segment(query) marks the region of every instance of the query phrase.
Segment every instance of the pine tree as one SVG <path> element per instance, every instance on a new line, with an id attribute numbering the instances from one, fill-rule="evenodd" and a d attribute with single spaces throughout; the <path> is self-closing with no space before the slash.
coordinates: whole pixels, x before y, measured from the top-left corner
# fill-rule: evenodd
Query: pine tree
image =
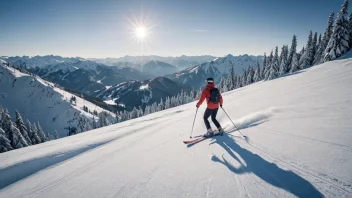
<path id="1" fill-rule="evenodd" d="M 12 150 L 13 150 L 12 145 L 11 147 L 11 142 L 6 136 L 6 134 L 4 130 L 0 127 L 0 153 L 5 152 Z"/>
<path id="2" fill-rule="evenodd" d="M 99 113 L 98 112 L 99 119 L 100 127 L 108 126 L 109 124 L 109 120 L 108 122 L 107 118 L 109 114 L 107 112 L 103 111 Z"/>
<path id="3" fill-rule="evenodd" d="M 278 58 L 279 60 L 278 53 L 278 47 L 276 47 L 275 50 L 275 54 L 272 60 L 272 62 L 270 66 L 270 69 L 268 73 L 267 80 L 271 80 L 277 77 L 278 77 L 279 71 L 279 62 Z"/>
<path id="4" fill-rule="evenodd" d="M 314 53 L 315 45 L 313 41 L 313 35 L 311 30 L 310 32 L 306 46 L 305 51 L 301 57 L 301 64 L 300 68 L 304 69 L 310 67 L 313 61 L 314 57 Z"/>
<path id="5" fill-rule="evenodd" d="M 297 51 L 297 39 L 296 35 L 293 35 L 291 47 L 289 53 L 289 55 L 287 61 L 287 66 L 291 67 L 292 66 L 293 56 Z"/>
<path id="6" fill-rule="evenodd" d="M 265 76 L 266 68 L 267 58 L 266 53 L 264 53 L 263 66 L 260 76 L 260 77 L 262 80 Z"/>
<path id="7" fill-rule="evenodd" d="M 30 138 L 33 145 L 36 144 L 42 143 L 41 142 L 41 140 L 38 135 L 37 132 L 38 131 L 36 126 L 34 122 L 34 124 L 32 127 L 31 123 L 28 121 L 30 120 L 27 120 L 27 124 L 28 134 Z"/>
<path id="8" fill-rule="evenodd" d="M 19 112 L 17 111 L 15 111 L 16 117 L 16 125 L 20 132 L 27 142 L 28 145 L 31 145 L 32 144 L 28 134 L 28 130 Z"/>
<path id="9" fill-rule="evenodd" d="M 144 114 L 143 110 L 141 106 L 139 106 L 138 111 L 138 117 L 142 117 Z"/>
<path id="10" fill-rule="evenodd" d="M 328 44 L 331 37 L 333 31 L 334 13 L 333 11 L 329 16 L 328 23 L 328 25 L 321 40 L 320 44 L 317 50 L 314 60 L 313 65 L 317 65 L 322 63 L 324 59 L 324 56 L 325 50 Z"/>
<path id="11" fill-rule="evenodd" d="M 170 99 L 171 98 L 167 97 L 165 103 L 165 109 L 169 109 L 170 107 Z M 145 115 L 145 114 L 144 113 L 144 115 Z"/>
<path id="12" fill-rule="evenodd" d="M 28 144 L 25 139 L 20 132 L 15 126 L 13 122 L 12 123 L 11 118 L 7 110 L 7 109 L 3 112 L 2 113 L 2 126 L 0 126 L 5 132 L 7 138 L 10 140 L 12 148 L 17 149 L 15 148 L 20 148 L 28 146 Z"/>
<path id="13" fill-rule="evenodd" d="M 280 66 L 279 73 L 280 76 L 285 74 L 288 73 L 290 68 L 289 68 L 287 63 L 288 59 L 288 53 L 289 55 L 288 46 L 286 45 L 284 45 L 281 50 L 281 52 L 280 56 L 281 62 Z"/>
<path id="14" fill-rule="evenodd" d="M 39 121 L 37 127 L 38 131 L 37 132 L 38 136 L 40 139 L 42 143 L 48 140 L 47 139 L 47 138 L 44 132 L 39 123 Z"/>
<path id="15" fill-rule="evenodd" d="M 93 127 L 92 128 L 91 123 L 86 117 L 80 116 L 78 120 L 78 123 L 76 129 L 77 127 L 77 133 L 80 133 L 91 130 Z"/>
<path id="16" fill-rule="evenodd" d="M 242 87 L 241 81 L 242 77 L 240 76 L 238 76 L 236 80 L 236 88 L 238 88 Z"/>
<path id="17" fill-rule="evenodd" d="M 255 67 L 254 77 L 253 78 L 254 82 L 259 82 L 261 79 L 261 74 L 260 76 L 261 72 L 259 63 L 258 61 L 256 68 Z"/>
<path id="18" fill-rule="evenodd" d="M 228 91 L 226 85 L 226 78 L 223 76 L 221 76 L 220 80 L 219 87 L 222 93 L 223 92 L 227 92 Z"/>
<path id="19" fill-rule="evenodd" d="M 306 51 L 304 46 L 301 50 L 301 51 L 296 54 L 299 65 L 299 69 L 304 69 L 303 66 L 303 61 L 305 60 L 304 57 Z"/>
<path id="20" fill-rule="evenodd" d="M 267 58 L 266 69 L 264 76 L 264 79 L 267 80 L 269 79 L 270 71 L 272 67 L 274 57 L 273 55 L 273 51 L 271 51 L 270 56 Z"/>
<path id="21" fill-rule="evenodd" d="M 349 45 L 351 49 L 352 47 L 352 12 L 349 17 L 348 24 L 349 38 Z"/>
<path id="22" fill-rule="evenodd" d="M 316 54 L 321 44 L 322 39 L 322 35 L 320 33 L 319 36 L 316 48 Z"/>
<path id="23" fill-rule="evenodd" d="M 228 90 L 232 90 L 235 89 L 235 83 L 236 85 L 235 79 L 235 75 L 234 66 L 232 63 L 231 66 L 228 77 L 228 85 L 227 83 Z"/>
<path id="24" fill-rule="evenodd" d="M 316 31 L 313 38 L 312 47 L 313 51 L 313 55 L 311 63 L 311 66 L 314 60 L 314 57 L 316 53 L 318 46 L 319 42 L 318 44 L 318 34 Z"/>
<path id="25" fill-rule="evenodd" d="M 345 0 L 342 6 L 342 8 L 337 17 L 333 31 L 329 42 L 325 51 L 324 62 L 330 61 L 340 57 L 344 54 L 350 49 L 349 45 L 349 41 L 348 18 L 347 20 L 348 14 L 347 12 L 348 8 L 348 0 Z"/>
<path id="26" fill-rule="evenodd" d="M 246 84 L 248 85 L 253 83 L 254 71 L 254 70 L 251 66 L 248 68 L 247 77 Z"/>
<path id="27" fill-rule="evenodd" d="M 291 61 L 291 66 L 290 73 L 293 73 L 299 70 L 299 61 L 296 51 L 293 55 L 292 62 Z"/>

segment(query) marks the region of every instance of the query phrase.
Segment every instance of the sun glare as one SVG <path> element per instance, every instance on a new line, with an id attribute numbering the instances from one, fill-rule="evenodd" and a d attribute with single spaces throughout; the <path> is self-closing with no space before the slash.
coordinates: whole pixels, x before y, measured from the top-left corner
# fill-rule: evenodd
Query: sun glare
<path id="1" fill-rule="evenodd" d="M 147 35 L 147 31 L 144 27 L 140 26 L 142 27 L 137 27 L 135 30 L 135 34 L 138 39 L 143 40 Z"/>

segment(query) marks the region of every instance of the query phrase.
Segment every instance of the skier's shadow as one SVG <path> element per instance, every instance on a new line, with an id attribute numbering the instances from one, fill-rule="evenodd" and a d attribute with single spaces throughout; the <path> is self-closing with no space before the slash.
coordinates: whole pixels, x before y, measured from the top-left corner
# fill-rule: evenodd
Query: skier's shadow
<path id="1" fill-rule="evenodd" d="M 288 170 L 284 170 L 279 167 L 274 163 L 267 161 L 260 156 L 249 151 L 236 144 L 235 140 L 228 135 L 227 133 L 222 136 L 214 138 L 215 141 L 210 144 L 217 144 L 224 148 L 230 156 L 234 159 L 240 164 L 239 168 L 235 167 L 222 156 L 222 159 L 220 159 L 214 155 L 211 159 L 215 162 L 218 162 L 226 166 L 228 169 L 236 174 L 242 174 L 251 173 L 258 177 L 264 181 L 274 186 L 282 189 L 293 194 L 298 197 L 324 197 L 311 183 L 293 172 Z M 242 158 L 245 163 L 242 163 L 240 159 L 236 155 L 236 154 Z"/>

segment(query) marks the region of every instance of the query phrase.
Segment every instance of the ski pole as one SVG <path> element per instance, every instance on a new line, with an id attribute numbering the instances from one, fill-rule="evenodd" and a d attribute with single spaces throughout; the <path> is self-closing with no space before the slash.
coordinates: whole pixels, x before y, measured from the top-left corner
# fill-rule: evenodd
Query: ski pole
<path id="1" fill-rule="evenodd" d="M 196 111 L 196 112 L 193 123 L 191 133 L 190 138 L 192 138 L 192 135 L 195 121 L 198 109 L 198 107 Z"/>
<path id="2" fill-rule="evenodd" d="M 224 107 L 221 107 L 222 109 L 230 120 L 238 132 L 245 138 L 247 137 L 242 134 L 242 133 L 234 123 L 232 120 L 223 108 Z"/>

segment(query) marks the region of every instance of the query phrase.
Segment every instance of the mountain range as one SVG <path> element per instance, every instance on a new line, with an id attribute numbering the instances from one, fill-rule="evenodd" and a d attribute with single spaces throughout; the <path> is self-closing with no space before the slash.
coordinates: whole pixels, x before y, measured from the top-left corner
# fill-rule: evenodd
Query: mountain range
<path id="1" fill-rule="evenodd" d="M 172 56 L 166 57 L 159 56 L 153 55 L 149 55 L 151 56 L 126 56 L 118 58 L 104 58 L 96 59 L 98 58 L 90 59 L 91 60 L 108 65 L 114 65 L 126 62 L 130 63 L 127 65 L 139 65 L 139 67 L 142 62 L 142 65 L 146 64 L 151 61 L 158 61 L 167 63 L 175 66 L 180 70 L 182 70 L 199 64 L 213 60 L 218 57 L 210 56 L 211 55 L 196 56 L 184 56 L 186 55 L 171 57 Z"/>
<path id="2" fill-rule="evenodd" d="M 168 62 L 189 64 L 194 63 L 200 63 L 197 65 L 180 71 L 181 67 L 157 60 L 149 60 L 142 68 L 131 62 L 112 62 L 117 60 L 124 61 L 130 61 L 138 57 L 132 57 L 128 56 L 118 59 L 107 59 L 111 63 L 109 67 L 97 59 L 93 61 L 77 57 L 75 58 L 67 58 L 51 55 L 30 57 L 26 56 L 20 57 L 0 57 L 3 60 L 37 75 L 66 89 L 71 90 L 73 94 L 77 92 L 92 97 L 97 97 L 102 100 L 106 101 L 107 104 L 114 105 L 118 104 L 129 109 L 154 102 L 158 102 L 166 97 L 175 95 L 182 90 L 188 91 L 192 88 L 199 88 L 203 86 L 206 78 L 214 77 L 217 83 L 222 76 L 226 75 L 233 63 L 236 73 L 241 73 L 243 70 L 262 62 L 262 57 L 245 55 L 241 56 L 233 56 L 229 54 L 225 57 L 215 58 L 211 56 L 201 56 L 189 57 L 185 56 L 177 57 L 162 57 L 150 56 L 145 59 L 146 62 L 148 58 L 156 58 L 168 61 Z M 205 63 L 200 61 L 211 60 Z M 147 86 L 144 90 L 139 88 Z"/>
<path id="3" fill-rule="evenodd" d="M 205 85 L 205 79 L 212 77 L 215 79 L 215 82 L 219 82 L 221 77 L 228 74 L 231 67 L 234 66 L 234 70 L 236 74 L 242 74 L 247 68 L 251 66 L 253 67 L 257 65 L 257 64 L 262 65 L 263 60 L 263 56 L 251 56 L 246 54 L 239 56 L 234 56 L 230 54 L 228 56 L 222 57 L 217 58 L 211 61 L 207 62 L 194 66 L 173 74 L 165 76 L 172 80 L 197 88 L 201 87 Z"/>

